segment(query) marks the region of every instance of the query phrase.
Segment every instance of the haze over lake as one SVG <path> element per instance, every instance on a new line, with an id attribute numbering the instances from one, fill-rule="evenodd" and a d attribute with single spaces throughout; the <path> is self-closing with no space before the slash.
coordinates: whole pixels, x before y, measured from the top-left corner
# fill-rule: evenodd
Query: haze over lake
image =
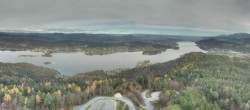
<path id="1" fill-rule="evenodd" d="M 97 70 L 109 70 L 123 68 L 132 68 L 140 61 L 149 60 L 151 64 L 169 61 L 177 58 L 186 53 L 193 52 L 206 52 L 197 47 L 194 42 L 180 42 L 178 43 L 180 48 L 178 50 L 170 49 L 166 50 L 166 51 L 156 55 L 144 55 L 143 56 L 142 51 L 138 52 L 125 52 L 117 53 L 106 55 L 96 55 L 88 56 L 90 55 L 85 55 L 84 52 L 64 53 L 55 53 L 51 55 L 54 57 L 44 57 L 42 56 L 43 52 L 20 51 L 0 51 L 0 62 L 18 63 L 23 62 L 46 67 L 55 69 L 62 73 L 64 75 L 71 76 L 77 74 L 77 73 L 86 72 Z M 53 64 L 47 64 L 46 66 L 45 62 L 50 62 Z"/>

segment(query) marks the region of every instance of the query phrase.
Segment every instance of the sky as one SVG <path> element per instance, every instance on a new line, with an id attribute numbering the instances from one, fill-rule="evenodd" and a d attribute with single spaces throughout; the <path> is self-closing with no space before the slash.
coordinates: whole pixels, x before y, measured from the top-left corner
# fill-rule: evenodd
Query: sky
<path id="1" fill-rule="evenodd" d="M 242 32 L 246 33 L 250 32 L 250 0 L 0 0 L 0 31 L 29 32 L 53 32 L 76 33 L 83 33 L 132 34 L 156 34 L 179 35 L 191 35 L 206 36 L 236 33 Z"/>

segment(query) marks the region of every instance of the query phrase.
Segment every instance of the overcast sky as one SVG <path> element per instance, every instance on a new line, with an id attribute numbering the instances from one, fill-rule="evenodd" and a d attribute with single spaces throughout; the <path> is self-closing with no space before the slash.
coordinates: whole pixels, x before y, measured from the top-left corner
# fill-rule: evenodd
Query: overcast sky
<path id="1" fill-rule="evenodd" d="M 0 31 L 6 31 L 11 30 L 16 31 L 20 30 L 30 31 L 53 32 L 77 32 L 100 33 L 135 33 L 158 34 L 168 34 L 191 35 L 211 35 L 228 34 L 238 32 L 250 32 L 250 0 L 0 0 Z"/>

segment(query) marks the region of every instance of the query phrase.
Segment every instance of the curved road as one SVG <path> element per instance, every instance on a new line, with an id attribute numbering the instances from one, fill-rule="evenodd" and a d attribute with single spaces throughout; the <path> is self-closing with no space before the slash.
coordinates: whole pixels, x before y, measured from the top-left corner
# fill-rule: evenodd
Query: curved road
<path id="1" fill-rule="evenodd" d="M 145 106 L 143 108 L 147 110 L 154 110 L 154 106 L 152 105 L 151 101 L 154 101 L 159 100 L 159 95 L 161 91 L 153 92 L 151 93 L 151 97 L 147 98 L 146 94 L 150 91 L 148 90 L 146 90 L 142 92 L 141 95 L 145 103 Z"/>
<path id="2" fill-rule="evenodd" d="M 84 110 L 88 109 L 92 110 L 96 110 L 100 109 L 100 107 L 105 110 L 115 110 L 116 108 L 116 102 L 114 101 L 118 100 L 123 102 L 128 106 L 130 110 L 136 110 L 136 109 L 133 103 L 130 99 L 126 98 L 111 97 L 99 96 L 97 97 L 96 97 L 92 99 L 86 103 L 82 105 L 78 106 L 76 106 L 72 109 L 77 110 Z M 144 109 L 149 110 L 154 110 L 154 106 L 152 105 L 151 101 L 153 101 L 157 100 L 157 97 L 159 97 L 160 92 L 155 92 L 153 93 L 157 95 L 155 95 L 151 98 L 147 98 L 146 94 L 150 91 L 148 90 L 146 90 L 141 93 L 141 94 L 143 101 L 144 99 L 145 105 L 146 106 L 142 106 Z"/>
<path id="3" fill-rule="evenodd" d="M 91 109 L 95 109 L 97 105 L 97 103 L 100 103 L 100 101 L 104 101 L 108 103 L 103 103 L 107 105 L 101 105 L 103 106 L 107 106 L 109 107 L 110 105 L 110 108 L 107 108 L 107 110 L 112 110 L 110 109 L 114 108 L 113 110 L 117 109 L 114 107 L 114 104 L 110 103 L 110 100 L 114 101 L 117 100 L 124 102 L 129 108 L 131 110 L 136 110 L 136 109 L 133 103 L 130 99 L 125 98 L 121 98 L 111 97 L 97 96 L 99 97 L 96 97 L 92 99 L 86 103 L 82 105 L 78 106 L 76 106 L 72 109 L 77 110 L 85 110 L 89 107 L 91 107 Z"/>
<path id="4" fill-rule="evenodd" d="M 146 90 L 142 92 L 141 95 L 145 103 L 145 107 L 146 105 L 145 109 L 148 110 L 154 110 L 154 107 L 153 106 L 146 96 L 146 95 L 149 91 L 150 90 Z"/>

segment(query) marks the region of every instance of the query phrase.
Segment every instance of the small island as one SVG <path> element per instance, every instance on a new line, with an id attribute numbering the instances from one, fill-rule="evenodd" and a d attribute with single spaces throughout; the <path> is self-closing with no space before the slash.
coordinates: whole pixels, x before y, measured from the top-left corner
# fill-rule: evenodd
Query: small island
<path id="1" fill-rule="evenodd" d="M 53 63 L 51 62 L 44 62 L 45 65 L 49 65 Z"/>

